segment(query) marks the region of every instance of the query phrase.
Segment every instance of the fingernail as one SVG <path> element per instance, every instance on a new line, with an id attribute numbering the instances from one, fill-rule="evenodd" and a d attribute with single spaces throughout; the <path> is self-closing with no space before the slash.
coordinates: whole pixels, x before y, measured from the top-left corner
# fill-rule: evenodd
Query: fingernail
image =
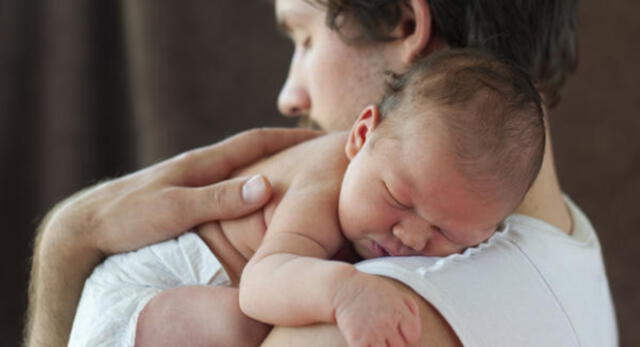
<path id="1" fill-rule="evenodd" d="M 245 183 L 242 189 L 242 196 L 245 202 L 250 203 L 255 203 L 261 201 L 263 197 L 266 192 L 266 186 L 263 178 L 259 175 L 254 176 Z"/>

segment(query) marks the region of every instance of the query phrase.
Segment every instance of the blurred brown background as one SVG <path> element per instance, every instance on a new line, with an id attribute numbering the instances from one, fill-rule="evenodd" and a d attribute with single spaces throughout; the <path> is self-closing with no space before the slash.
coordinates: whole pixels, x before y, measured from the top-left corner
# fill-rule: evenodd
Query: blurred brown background
<path id="1" fill-rule="evenodd" d="M 19 343 L 26 304 L 26 288 L 31 244 L 38 221 L 56 201 L 100 179 L 120 175 L 196 146 L 212 143 L 239 130 L 257 126 L 294 124 L 276 114 L 275 99 L 286 74 L 290 51 L 289 44 L 276 33 L 271 7 L 262 1 L 198 0 L 183 2 L 156 1 L 0 0 L 0 205 L 2 228 L 0 307 L 0 341 L 7 346 Z M 578 73 L 569 81 L 563 102 L 551 115 L 559 169 L 563 187 L 590 217 L 600 235 L 619 320 L 622 346 L 640 346 L 640 280 L 638 276 L 640 233 L 640 94 L 640 2 L 632 0 L 581 1 L 581 61 Z"/>

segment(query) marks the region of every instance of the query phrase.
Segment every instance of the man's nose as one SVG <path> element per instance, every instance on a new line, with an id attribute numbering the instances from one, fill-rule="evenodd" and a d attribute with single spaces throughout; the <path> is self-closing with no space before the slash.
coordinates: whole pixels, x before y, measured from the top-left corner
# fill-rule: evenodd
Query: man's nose
<path id="1" fill-rule="evenodd" d="M 301 78 L 297 75 L 295 71 L 290 71 L 290 72 L 280 92 L 278 99 L 278 107 L 280 112 L 284 115 L 290 117 L 299 117 L 308 114 L 311 106 L 311 101 L 307 90 L 302 82 Z"/>
<path id="2" fill-rule="evenodd" d="M 425 248 L 429 240 L 431 231 L 430 231 L 428 223 L 418 220 L 418 218 L 413 218 L 409 220 L 404 220 L 394 226 L 392 231 L 394 236 L 398 238 L 404 246 L 408 247 L 418 252 L 422 252 Z"/>

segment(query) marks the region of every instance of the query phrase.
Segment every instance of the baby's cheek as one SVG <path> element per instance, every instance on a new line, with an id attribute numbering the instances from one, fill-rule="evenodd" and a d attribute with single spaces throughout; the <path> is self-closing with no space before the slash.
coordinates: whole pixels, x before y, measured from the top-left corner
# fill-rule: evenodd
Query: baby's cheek
<path id="1" fill-rule="evenodd" d="M 459 247 L 463 250 L 467 248 L 474 247 L 480 244 L 490 238 L 495 232 L 495 230 L 490 231 L 478 231 L 470 233 L 467 235 L 463 235 L 460 239 Z"/>
<path id="2" fill-rule="evenodd" d="M 446 238 L 442 235 L 436 232 L 429 240 L 425 249 L 426 255 L 431 256 L 447 256 L 452 254 L 459 253 L 469 247 L 462 245 L 458 244 Z"/>
<path id="3" fill-rule="evenodd" d="M 475 239 L 476 240 L 472 241 L 472 246 L 478 245 L 479 244 L 487 240 L 492 236 L 495 234 L 496 230 L 495 228 L 490 230 L 482 231 L 475 233 Z"/>

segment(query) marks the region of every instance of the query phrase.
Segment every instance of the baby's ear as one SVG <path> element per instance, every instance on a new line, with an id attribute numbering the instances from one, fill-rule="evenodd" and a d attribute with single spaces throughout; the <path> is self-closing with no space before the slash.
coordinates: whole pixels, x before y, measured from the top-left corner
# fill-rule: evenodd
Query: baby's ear
<path id="1" fill-rule="evenodd" d="M 345 148 L 345 153 L 350 160 L 354 158 L 357 153 L 363 148 L 366 142 L 371 136 L 373 132 L 378 126 L 380 122 L 380 114 L 378 106 L 374 105 L 370 105 L 363 110 L 355 122 L 350 132 Z"/>

